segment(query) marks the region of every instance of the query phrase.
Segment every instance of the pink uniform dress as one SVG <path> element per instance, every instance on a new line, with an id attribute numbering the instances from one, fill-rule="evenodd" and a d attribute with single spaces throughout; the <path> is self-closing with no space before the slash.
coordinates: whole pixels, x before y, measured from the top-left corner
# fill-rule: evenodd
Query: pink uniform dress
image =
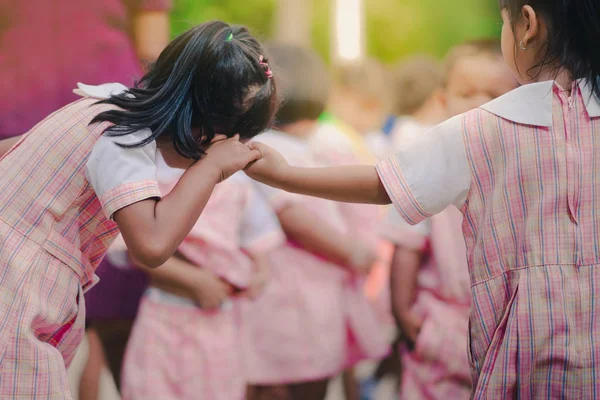
<path id="1" fill-rule="evenodd" d="M 245 398 L 246 382 L 243 367 L 240 332 L 239 300 L 233 298 L 217 311 L 203 311 L 194 301 L 151 287 L 143 298 L 128 346 L 124 363 L 123 382 L 123 397 L 127 400 L 190 400 L 199 399 L 222 400 L 241 400 Z M 252 277 L 254 266 L 249 255 L 260 256 L 284 244 L 285 238 L 276 216 L 262 197 L 256 193 L 250 180 L 242 173 L 238 173 L 216 187 L 200 218 L 178 250 L 200 268 L 205 268 L 239 289 L 247 288 Z M 163 193 L 169 192 L 183 172 L 168 167 L 162 162 L 158 162 L 158 179 Z"/>
<path id="2" fill-rule="evenodd" d="M 552 80 L 523 86 L 479 108 L 445 122 L 429 133 L 409 151 L 401 152 L 378 166 L 379 174 L 400 214 L 410 223 L 416 223 L 444 209 L 452 203 L 464 213 L 463 232 L 466 240 L 472 297 L 468 350 L 475 399 L 540 398 L 594 399 L 600 392 L 599 345 L 600 317 L 595 298 L 600 280 L 600 264 L 598 212 L 600 205 L 600 103 L 584 80 L 575 82 L 569 94 Z"/>
<path id="3" fill-rule="evenodd" d="M 406 224 L 395 210 L 390 210 L 390 214 L 382 228 L 383 235 L 397 245 L 424 253 L 425 261 L 419 270 L 415 300 L 411 311 L 424 322 L 415 342 L 415 350 L 410 350 L 404 346 L 401 348 L 402 380 L 399 395 L 399 399 L 421 400 L 469 399 L 471 390 L 467 344 L 468 321 L 470 308 L 470 288 L 465 246 L 461 231 L 463 216 L 455 207 L 451 206 L 444 211 L 413 227 Z"/>
<path id="4" fill-rule="evenodd" d="M 389 349 L 382 332 L 378 329 L 379 321 L 372 307 L 363 295 L 363 278 L 343 267 L 337 265 L 304 250 L 297 244 L 289 242 L 285 246 L 270 253 L 271 271 L 270 280 L 263 295 L 256 300 L 245 304 L 243 316 L 245 364 L 248 382 L 257 385 L 287 384 L 325 379 L 335 375 L 359 359 L 380 357 Z M 276 211 L 290 204 L 303 205 L 322 221 L 338 229 L 341 236 L 347 234 L 347 225 L 338 203 L 292 194 L 259 185 L 262 192 Z M 295 166 L 318 166 L 307 141 L 274 131 L 259 136 L 258 140 L 276 148 Z"/>
<path id="5" fill-rule="evenodd" d="M 71 398 L 65 366 L 69 364 L 83 335 L 85 314 L 83 294 L 95 281 L 94 272 L 118 232 L 117 225 L 110 219 L 114 212 L 135 202 L 160 196 L 154 163 L 155 143 L 136 149 L 124 149 L 114 142 L 129 143 L 140 140 L 132 135 L 120 138 L 101 136 L 108 123 L 88 125 L 98 113 L 113 108 L 107 105 L 94 105 L 97 99 L 82 99 L 54 113 L 31 130 L 0 162 L 0 398 L 22 398 L 26 399 Z"/>

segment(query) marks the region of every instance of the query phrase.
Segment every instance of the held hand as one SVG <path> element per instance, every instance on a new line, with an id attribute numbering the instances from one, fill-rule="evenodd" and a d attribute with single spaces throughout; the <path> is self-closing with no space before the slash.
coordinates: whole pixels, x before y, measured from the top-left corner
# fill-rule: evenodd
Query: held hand
<path id="1" fill-rule="evenodd" d="M 258 151 L 261 153 L 261 157 L 256 161 L 248 165 L 245 169 L 246 174 L 253 179 L 262 183 L 272 186 L 278 187 L 286 175 L 286 170 L 289 166 L 286 160 L 274 149 L 264 144 L 256 142 L 251 142 L 249 147 Z"/>
<path id="2" fill-rule="evenodd" d="M 208 310 L 214 310 L 219 309 L 232 293 L 232 287 L 219 278 L 207 271 L 199 270 L 199 272 L 194 283 L 194 297 L 201 309 Z"/>
<path id="3" fill-rule="evenodd" d="M 199 162 L 213 164 L 220 175 L 220 181 L 223 181 L 235 173 L 245 168 L 250 163 L 257 160 L 261 157 L 260 151 L 250 148 L 239 141 L 239 134 L 232 138 L 213 142 L 207 150 L 207 155 Z"/>
<path id="4" fill-rule="evenodd" d="M 376 253 L 366 246 L 365 246 L 360 243 L 354 243 L 350 255 L 349 262 L 349 266 L 356 272 L 360 274 L 367 275 L 377 260 L 378 258 Z"/>

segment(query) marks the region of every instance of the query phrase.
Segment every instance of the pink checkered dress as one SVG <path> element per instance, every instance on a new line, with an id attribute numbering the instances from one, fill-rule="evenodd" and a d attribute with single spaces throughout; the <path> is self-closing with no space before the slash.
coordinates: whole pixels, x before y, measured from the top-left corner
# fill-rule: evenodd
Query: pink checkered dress
<path id="1" fill-rule="evenodd" d="M 182 298 L 152 287 L 144 297 L 128 344 L 123 371 L 123 397 L 127 400 L 188 400 L 199 399 L 222 400 L 243 400 L 246 389 L 246 381 L 243 366 L 240 331 L 239 300 L 233 298 L 220 310 L 203 310 L 190 299 Z M 216 187 L 201 216 L 178 250 L 199 268 L 204 268 L 237 288 L 246 289 L 250 283 L 254 267 L 250 255 L 259 256 L 283 245 L 285 238 L 276 216 L 264 199 L 254 192 L 251 181 L 242 173 L 238 173 Z M 165 176 L 162 164 L 158 161 L 158 178 L 163 195 L 168 193 L 174 186 L 177 180 Z"/>
<path id="2" fill-rule="evenodd" d="M 584 82 L 574 84 L 571 97 L 551 81 L 525 86 L 496 101 L 443 124 L 430 134 L 443 142 L 458 132 L 463 136 L 463 150 L 451 154 L 435 153 L 445 159 L 447 169 L 458 171 L 452 164 L 456 158 L 465 158 L 470 174 L 470 185 L 462 210 L 465 216 L 463 231 L 466 239 L 473 304 L 470 318 L 469 355 L 474 386 L 472 395 L 475 399 L 540 398 L 591 399 L 600 397 L 600 346 L 596 337 L 600 327 L 600 316 L 595 300 L 600 282 L 600 226 L 598 221 L 600 202 L 600 104 Z M 379 165 L 379 173 L 391 197 L 407 220 L 417 222 L 440 209 L 424 206 L 435 193 L 420 190 L 411 170 L 399 167 L 407 158 L 401 155 Z M 427 159 L 431 151 L 420 156 Z"/>
<path id="3" fill-rule="evenodd" d="M 54 113 L 31 130 L 0 162 L 0 397 L 29 399 L 70 398 L 68 382 L 65 367 L 71 360 L 83 334 L 85 313 L 82 293 L 94 282 L 94 271 L 118 231 L 116 224 L 106 217 L 122 207 L 146 198 L 160 195 L 155 181 L 134 182 L 116 187 L 99 199 L 86 178 L 86 161 L 107 124 L 88 125 L 94 116 L 110 106 L 93 106 L 95 100 L 83 99 Z"/>

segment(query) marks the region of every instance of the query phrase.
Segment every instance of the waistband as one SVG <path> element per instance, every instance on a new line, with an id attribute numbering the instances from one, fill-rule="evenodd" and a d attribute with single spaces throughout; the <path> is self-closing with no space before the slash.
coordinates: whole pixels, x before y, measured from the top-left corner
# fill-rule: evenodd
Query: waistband
<path id="1" fill-rule="evenodd" d="M 145 292 L 145 297 L 150 300 L 158 303 L 182 307 L 186 307 L 201 308 L 194 300 L 176 295 L 155 287 L 149 287 Z M 231 308 L 233 304 L 231 300 L 226 300 L 220 307 L 221 310 L 227 310 Z"/>

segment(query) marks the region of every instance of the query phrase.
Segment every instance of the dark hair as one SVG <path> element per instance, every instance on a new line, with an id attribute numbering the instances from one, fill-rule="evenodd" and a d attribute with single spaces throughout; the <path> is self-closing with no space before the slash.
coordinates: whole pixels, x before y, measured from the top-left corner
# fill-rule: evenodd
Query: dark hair
<path id="1" fill-rule="evenodd" d="M 141 142 L 125 147 L 141 147 L 157 139 L 164 140 L 170 139 L 174 148 L 181 156 L 192 159 L 199 159 L 204 153 L 203 146 L 209 144 L 217 132 L 230 137 L 239 132 L 241 138 L 250 138 L 270 128 L 278 106 L 276 83 L 267 72 L 266 58 L 262 63 L 263 48 L 245 27 L 232 26 L 220 21 L 201 24 L 180 35 L 166 47 L 148 73 L 132 89 L 101 102 L 115 105 L 121 109 L 103 112 L 93 119 L 92 123 L 107 121 L 114 124 L 104 132 L 110 136 L 122 136 L 147 128 L 153 132 L 150 137 Z"/>
<path id="2" fill-rule="evenodd" d="M 282 95 L 282 104 L 276 116 L 276 124 L 281 126 L 297 122 L 301 120 L 315 120 L 321 115 L 325 108 L 328 100 L 330 84 L 329 73 L 323 61 L 314 51 L 299 46 L 279 43 L 269 43 L 265 46 L 273 64 L 274 73 L 278 78 Z"/>
<path id="3" fill-rule="evenodd" d="M 548 28 L 548 40 L 540 50 L 539 60 L 532 69 L 538 69 L 542 67 L 554 68 L 557 74 L 562 70 L 568 71 L 572 80 L 585 79 L 591 84 L 593 93 L 600 99 L 600 84 L 598 80 L 600 73 L 600 53 L 597 46 L 600 41 L 600 1 L 593 0 L 499 0 L 500 7 L 508 12 L 514 32 L 522 12 L 522 7 L 528 5 L 532 7 L 538 15 L 544 19 Z"/>

